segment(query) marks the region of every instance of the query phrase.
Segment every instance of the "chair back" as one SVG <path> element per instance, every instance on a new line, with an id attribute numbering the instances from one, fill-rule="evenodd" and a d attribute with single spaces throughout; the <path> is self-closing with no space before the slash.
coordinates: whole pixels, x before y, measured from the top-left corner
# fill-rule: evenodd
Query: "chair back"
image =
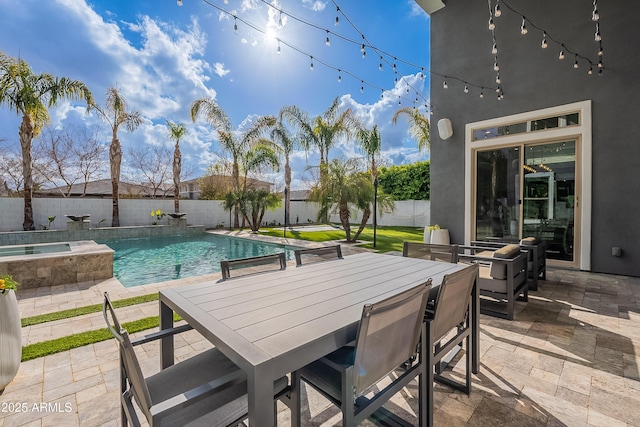
<path id="1" fill-rule="evenodd" d="M 261 267 L 259 271 L 246 267 L 258 267 L 273 264 L 277 264 L 280 270 L 286 269 L 286 259 L 284 251 L 279 253 L 231 260 L 226 260 L 220 261 L 221 272 L 223 281 L 231 278 L 230 270 L 233 268 L 247 268 L 242 275 L 252 274 L 258 272 L 269 270 Z"/>
<path id="2" fill-rule="evenodd" d="M 432 244 L 405 241 L 403 245 L 403 256 L 444 262 L 457 263 L 458 261 L 458 245 Z"/>
<path id="3" fill-rule="evenodd" d="M 432 337 L 434 342 L 438 341 L 452 329 L 463 322 L 466 318 L 470 302 L 472 288 L 478 274 L 479 267 L 477 263 L 451 274 L 445 275 L 442 283 L 439 288 L 435 303 L 432 328 Z"/>
<path id="4" fill-rule="evenodd" d="M 321 261 L 331 259 L 342 259 L 341 246 L 339 244 L 335 245 L 315 248 L 311 248 L 299 249 L 294 251 L 296 260 L 296 266 L 302 265 L 303 255 L 305 255 L 305 259 L 312 257 L 307 257 L 306 255 L 312 255 L 316 261 Z"/>
<path id="5" fill-rule="evenodd" d="M 415 356 L 428 295 L 432 282 L 430 278 L 425 282 L 408 290 L 373 304 L 368 304 L 364 306 L 356 340 L 354 367 L 354 392 L 356 397 L 360 396 L 365 393 L 368 389 L 403 363 Z"/>
<path id="6" fill-rule="evenodd" d="M 151 420 L 151 415 L 150 410 L 152 403 L 149 391 L 132 344 L 127 331 L 121 328 L 120 324 L 117 319 L 114 309 L 107 292 L 104 292 L 103 314 L 107 327 L 116 339 L 119 345 L 121 359 L 129 385 L 131 394 L 133 395 L 148 421 Z M 108 320 L 110 314 L 113 324 Z"/>

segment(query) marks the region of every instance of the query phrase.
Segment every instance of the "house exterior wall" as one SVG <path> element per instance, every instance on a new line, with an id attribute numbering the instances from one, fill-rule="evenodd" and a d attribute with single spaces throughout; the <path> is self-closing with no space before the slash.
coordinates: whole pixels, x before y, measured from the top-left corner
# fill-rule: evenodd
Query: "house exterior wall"
<path id="1" fill-rule="evenodd" d="M 521 17 L 502 6 L 502 17 L 495 18 L 500 74 L 505 95 L 504 99 L 498 100 L 495 92 L 485 88 L 483 100 L 479 96 L 479 90 L 473 88 L 468 95 L 463 92 L 464 84 L 448 79 L 448 89 L 443 89 L 443 78 L 431 75 L 431 101 L 434 107 L 431 153 L 431 222 L 449 228 L 452 242 L 463 242 L 466 228 L 464 203 L 465 179 L 465 124 L 587 100 L 592 101 L 592 179 L 591 242 L 582 242 L 591 246 L 591 271 L 640 276 L 640 229 L 638 225 L 640 178 L 637 169 L 640 158 L 640 128 L 637 114 L 640 97 L 640 57 L 637 53 L 640 37 L 636 22 L 640 14 L 640 4 L 631 0 L 598 3 L 604 56 L 604 73 L 600 77 L 596 66 L 593 75 L 587 75 L 588 64 L 580 61 L 580 68 L 573 69 L 574 57 L 568 54 L 563 62 L 557 58 L 561 47 L 549 41 L 548 49 L 541 49 L 542 32 L 529 25 L 528 35 L 520 35 Z M 489 10 L 486 2 L 472 2 L 461 0 L 448 0 L 445 7 L 431 14 L 431 70 L 443 76 L 456 76 L 471 83 L 495 88 L 494 58 L 491 53 L 492 35 L 487 26 Z M 510 0 L 509 5 L 575 52 L 579 52 L 597 63 L 598 44 L 594 41 L 595 23 L 591 20 L 592 2 L 578 0 L 552 1 Z M 449 118 L 453 126 L 453 136 L 445 141 L 439 138 L 435 125 L 440 118 Z M 622 247 L 622 257 L 612 257 L 612 247 Z"/>

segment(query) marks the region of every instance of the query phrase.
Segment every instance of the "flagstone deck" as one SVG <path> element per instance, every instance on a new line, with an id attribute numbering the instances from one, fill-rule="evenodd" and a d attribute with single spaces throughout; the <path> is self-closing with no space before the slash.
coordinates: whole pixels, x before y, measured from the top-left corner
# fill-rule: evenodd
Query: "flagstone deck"
<path id="1" fill-rule="evenodd" d="M 436 386 L 435 424 L 442 426 L 640 426 L 640 278 L 617 276 L 550 268 L 547 281 L 542 281 L 538 291 L 532 292 L 528 303 L 518 302 L 515 320 L 509 321 L 481 316 L 481 370 L 473 380 L 473 391 L 470 397 L 440 385 Z M 119 426 L 119 379 L 117 346 L 113 339 L 22 363 L 17 376 L 0 397 L 0 427 L 35 426 Z M 150 293 L 179 283 L 171 282 L 126 289 L 113 279 L 102 282 L 26 290 L 18 293 L 22 317 L 69 308 L 101 303 L 103 292 L 108 290 L 113 300 Z M 24 343 L 28 344 L 102 327 L 104 323 L 101 313 L 23 328 Z M 340 426 L 340 417 L 336 408 L 312 391 L 305 394 L 303 418 L 308 426 Z M 415 423 L 417 385 L 412 384 L 392 400 L 388 408 Z M 197 332 L 191 331 L 176 338 L 176 358 L 183 359 L 210 346 Z M 157 314 L 157 302 L 116 309 L 122 322 Z M 143 345 L 139 354 L 144 371 L 150 373 L 158 369 L 158 348 L 156 344 Z M 282 405 L 279 412 L 279 425 L 289 425 L 289 411 Z M 451 375 L 458 375 L 462 370 L 456 365 Z M 203 279 L 191 278 L 180 283 L 185 283 Z"/>

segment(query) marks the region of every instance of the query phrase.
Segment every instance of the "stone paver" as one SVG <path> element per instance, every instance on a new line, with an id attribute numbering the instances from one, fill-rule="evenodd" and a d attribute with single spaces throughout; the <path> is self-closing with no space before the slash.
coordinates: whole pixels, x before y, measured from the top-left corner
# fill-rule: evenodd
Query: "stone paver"
<path id="1" fill-rule="evenodd" d="M 436 384 L 434 421 L 440 426 L 640 426 L 640 278 L 634 278 L 550 268 L 547 281 L 541 281 L 539 290 L 530 294 L 529 303 L 518 302 L 515 319 L 511 322 L 486 316 L 481 316 L 481 370 L 473 379 L 473 393 L 468 396 Z M 119 375 L 117 345 L 111 340 L 22 363 L 17 376 L 0 397 L 0 427 L 37 426 L 112 426 L 119 425 Z M 124 289 L 117 280 L 43 289 L 31 289 L 19 293 L 19 305 L 23 316 L 100 303 L 103 291 L 108 291 L 114 300 L 158 291 L 163 288 L 204 279 L 192 278 L 184 280 Z M 25 344 L 102 327 L 102 315 L 98 314 L 23 328 Z M 304 387 L 304 426 L 336 426 L 341 424 L 339 411 L 311 389 Z M 388 404 L 388 408 L 415 423 L 417 385 L 412 383 Z M 193 330 L 176 338 L 176 357 L 180 360 L 210 347 L 209 343 Z M 157 314 L 157 302 L 116 309 L 122 322 Z M 158 348 L 156 342 L 138 348 L 141 365 L 148 375 L 158 370 Z M 458 356 L 446 374 L 461 377 L 464 359 Z M 289 425 L 289 411 L 279 403 L 279 425 Z M 209 275 L 206 280 L 217 280 L 220 275 Z"/>

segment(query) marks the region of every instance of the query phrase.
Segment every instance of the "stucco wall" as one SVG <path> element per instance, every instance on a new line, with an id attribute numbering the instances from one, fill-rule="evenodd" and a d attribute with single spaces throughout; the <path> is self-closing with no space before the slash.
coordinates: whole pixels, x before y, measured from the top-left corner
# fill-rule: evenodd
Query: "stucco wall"
<path id="1" fill-rule="evenodd" d="M 66 230 L 67 226 L 66 214 L 77 215 L 90 214 L 91 227 L 111 225 L 112 204 L 110 199 L 65 198 L 33 198 L 34 222 L 38 231 L 48 224 L 48 216 L 56 217 L 51 229 Z M 121 199 L 120 204 L 120 222 L 122 226 L 150 225 L 154 219 L 150 214 L 152 210 L 160 209 L 165 212 L 174 212 L 173 199 Z M 191 225 L 203 225 L 209 229 L 219 225 L 229 227 L 229 212 L 223 209 L 220 201 L 192 200 L 180 200 L 180 212 L 187 212 L 187 222 Z M 378 217 L 378 225 L 397 225 L 423 227 L 429 223 L 429 201 L 397 201 L 395 212 L 388 212 Z M 0 232 L 22 230 L 23 216 L 23 198 L 0 198 Z M 290 220 L 292 224 L 298 223 L 303 224 L 317 221 L 317 203 L 292 200 Z M 281 224 L 284 220 L 284 208 L 282 207 L 266 212 L 263 222 Z M 361 218 L 357 215 L 352 219 L 355 223 Z M 160 224 L 166 224 L 169 218 L 165 217 Z M 332 219 L 338 221 L 337 217 Z"/>
<path id="2" fill-rule="evenodd" d="M 588 66 L 583 62 L 578 70 L 573 68 L 574 57 L 568 54 L 564 61 L 558 60 L 559 47 L 550 41 L 548 49 L 541 49 L 542 33 L 530 26 L 528 35 L 520 35 L 521 17 L 503 8 L 502 16 L 495 19 L 500 71 L 505 98 L 499 101 L 494 91 L 486 90 L 483 100 L 475 89 L 468 94 L 463 93 L 464 84 L 448 80 L 449 89 L 444 90 L 440 77 L 431 77 L 431 100 L 435 108 L 432 124 L 445 117 L 452 120 L 454 135 L 445 142 L 433 131 L 431 146 L 431 168 L 432 222 L 448 226 L 453 243 L 463 241 L 465 228 L 464 217 L 464 128 L 467 123 L 592 99 L 593 138 L 592 197 L 592 240 L 583 244 L 591 244 L 591 267 L 592 271 L 640 276 L 640 229 L 637 218 L 640 211 L 640 175 L 636 172 L 640 153 L 640 131 L 637 112 L 640 95 L 640 57 L 637 53 L 640 37 L 636 22 L 640 14 L 640 4 L 631 0 L 598 3 L 605 67 L 603 76 L 587 74 Z M 449 0 L 444 8 L 431 15 L 431 69 L 443 75 L 456 76 L 480 85 L 495 87 L 491 32 L 487 29 L 488 13 L 487 2 L 472 2 L 461 0 Z M 541 1 L 511 0 L 511 6 L 571 48 L 596 61 L 598 46 L 593 37 L 595 26 L 591 19 L 592 3 L 579 0 Z M 611 250 L 615 245 L 623 249 L 623 257 L 612 257 Z"/>

